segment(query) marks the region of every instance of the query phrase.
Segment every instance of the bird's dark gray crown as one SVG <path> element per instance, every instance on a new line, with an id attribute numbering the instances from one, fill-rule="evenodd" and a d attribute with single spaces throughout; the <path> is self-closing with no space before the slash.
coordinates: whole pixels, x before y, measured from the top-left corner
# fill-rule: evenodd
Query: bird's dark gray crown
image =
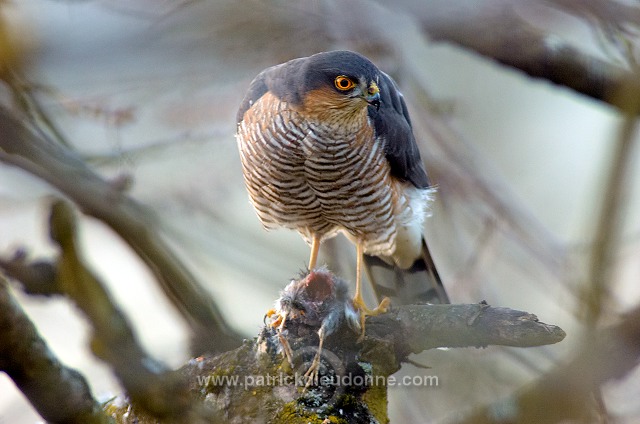
<path id="1" fill-rule="evenodd" d="M 368 81 L 378 81 L 380 72 L 377 67 L 365 57 L 359 54 L 348 51 L 332 51 L 317 54 L 309 57 L 300 71 L 302 79 L 298 83 L 300 89 L 309 91 L 326 86 L 334 87 L 334 79 L 338 76 L 343 75 L 348 77 L 357 82 L 361 77 Z"/>
<path id="2" fill-rule="evenodd" d="M 357 82 L 360 77 L 372 82 L 379 79 L 380 72 L 376 66 L 362 55 L 349 51 L 331 51 L 316 54 L 311 56 L 290 61 L 276 67 L 267 82 L 270 91 L 279 97 L 293 104 L 301 104 L 304 100 L 304 96 L 311 91 L 325 87 L 335 89 L 334 81 L 337 76 L 344 75 Z"/>
<path id="3" fill-rule="evenodd" d="M 356 81 L 361 77 L 369 81 L 378 81 L 380 77 L 380 72 L 376 66 L 364 56 L 350 51 L 330 51 L 292 60 L 266 69 L 255 78 L 238 112 L 237 122 L 241 121 L 244 114 L 264 93 L 270 92 L 280 99 L 295 105 L 301 104 L 306 94 L 313 90 L 325 87 L 335 89 L 334 81 L 337 76 L 344 75 Z"/>

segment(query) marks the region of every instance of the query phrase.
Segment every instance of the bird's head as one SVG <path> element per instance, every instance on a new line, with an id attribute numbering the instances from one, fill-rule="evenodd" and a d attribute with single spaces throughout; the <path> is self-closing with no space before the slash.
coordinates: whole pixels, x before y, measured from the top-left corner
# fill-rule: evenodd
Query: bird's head
<path id="1" fill-rule="evenodd" d="M 353 99 L 354 106 L 360 106 L 363 99 L 367 104 L 376 108 L 376 111 L 380 106 L 380 97 L 378 83 L 377 81 L 369 80 L 364 77 L 357 78 L 352 76 L 344 75 L 339 75 L 334 78 L 334 85 L 339 95 L 344 95 L 349 99 Z"/>
<path id="2" fill-rule="evenodd" d="M 351 51 L 332 51 L 317 54 L 309 57 L 303 62 L 298 70 L 299 76 L 297 89 L 305 111 L 332 113 L 338 112 L 350 115 L 362 115 L 368 106 L 379 110 L 380 104 L 380 86 L 381 74 L 377 67 L 365 57 Z"/>

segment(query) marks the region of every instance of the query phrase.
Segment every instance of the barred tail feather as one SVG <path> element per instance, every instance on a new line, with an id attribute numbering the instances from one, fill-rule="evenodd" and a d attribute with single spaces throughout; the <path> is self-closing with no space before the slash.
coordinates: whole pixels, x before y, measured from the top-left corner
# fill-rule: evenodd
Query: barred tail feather
<path id="1" fill-rule="evenodd" d="M 401 304 L 450 303 L 449 299 L 426 243 L 423 237 L 421 255 L 409 269 L 402 269 L 386 262 L 379 257 L 364 255 L 365 271 L 379 302 L 386 296 Z"/>

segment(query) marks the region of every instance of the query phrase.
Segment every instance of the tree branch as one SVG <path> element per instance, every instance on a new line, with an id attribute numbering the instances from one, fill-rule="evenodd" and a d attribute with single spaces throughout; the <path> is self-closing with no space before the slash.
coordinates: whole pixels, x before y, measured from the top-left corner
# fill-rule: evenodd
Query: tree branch
<path id="1" fill-rule="evenodd" d="M 534 314 L 505 308 L 492 307 L 484 303 L 479 304 L 449 305 L 405 305 L 378 317 L 371 317 L 368 322 L 367 331 L 375 338 L 391 340 L 400 352 L 417 353 L 439 347 L 482 347 L 490 345 L 496 345 L 520 347 L 531 347 L 552 344 L 562 341 L 566 334 L 558 327 L 540 322 Z"/>
<path id="2" fill-rule="evenodd" d="M 604 102 L 624 110 L 625 105 L 620 98 L 620 94 L 632 85 L 637 88 L 640 84 L 629 71 L 585 54 L 556 37 L 538 30 L 519 17 L 514 10 L 515 3 L 509 0 L 489 1 L 471 8 L 464 1 L 454 1 L 440 2 L 428 8 L 422 4 L 411 0 L 399 0 L 393 7 L 402 9 L 416 19 L 422 29 L 433 41 L 448 42 L 461 46 L 509 67 L 520 70 L 530 76 L 543 79 L 568 88 L 599 101 Z M 627 19 L 638 16 L 638 8 L 633 8 L 636 14 L 626 14 Z"/>
<path id="3" fill-rule="evenodd" d="M 76 234 L 76 221 L 72 207 L 63 201 L 57 201 L 52 205 L 50 220 L 50 234 L 61 250 L 58 260 L 53 264 L 40 261 L 30 264 L 23 260 L 1 261 L 10 264 L 10 276 L 28 276 L 30 286 L 35 286 L 47 293 L 60 293 L 70 298 L 89 320 L 93 330 L 91 344 L 94 354 L 109 364 L 124 387 L 132 402 L 152 416 L 169 421 L 180 419 L 190 423 L 216 422 L 216 415 L 202 405 L 194 402 L 187 383 L 180 374 L 169 370 L 162 364 L 146 354 L 138 342 L 126 318 L 115 305 L 103 286 L 84 264 L 77 249 Z M 28 370 L 31 378 L 40 379 L 57 368 L 46 365 L 40 368 Z M 58 396 L 65 394 L 54 386 L 48 388 Z M 43 268 L 54 272 L 37 272 Z M 16 338 L 25 336 L 17 333 Z"/>
<path id="4" fill-rule="evenodd" d="M 640 364 L 640 308 L 636 308 L 618 324 L 598 331 L 589 340 L 588 348 L 582 349 L 568 362 L 555 367 L 537 381 L 508 398 L 484 408 L 460 420 L 452 421 L 461 424 L 496 424 L 505 422 L 547 424 L 563 422 L 599 422 L 593 401 L 593 390 L 609 381 L 622 378 Z"/>
<path id="5" fill-rule="evenodd" d="M 102 412 L 101 405 L 94 400 L 84 377 L 75 370 L 66 367 L 58 361 L 29 319 L 10 293 L 8 284 L 0 274 L 0 371 L 6 372 L 38 412 L 48 422 L 56 423 L 99 424 L 110 422 Z"/>
<path id="6" fill-rule="evenodd" d="M 31 131 L 5 109 L 0 107 L 0 162 L 16 166 L 49 183 L 70 198 L 86 213 L 105 222 L 128 243 L 152 271 L 166 294 L 193 330 L 195 342 L 200 344 L 198 352 L 206 350 L 214 352 L 224 351 L 239 345 L 241 338 L 226 323 L 221 313 L 212 301 L 210 296 L 197 282 L 195 278 L 157 233 L 158 222 L 152 212 L 123 193 L 95 173 L 69 151 L 58 144 L 44 139 Z"/>
<path id="7" fill-rule="evenodd" d="M 95 353 L 111 365 L 134 403 L 121 406 L 109 405 L 107 411 L 121 423 L 132 423 L 139 419 L 158 419 L 162 421 L 194 423 L 220 416 L 238 423 L 252 423 L 259 419 L 282 423 L 317 423 L 349 417 L 349 423 L 386 422 L 387 379 L 400 368 L 410 354 L 439 347 L 476 347 L 492 345 L 527 347 L 558 343 L 566 335 L 560 328 L 539 322 L 534 315 L 505 308 L 494 308 L 484 303 L 465 305 L 407 305 L 392 309 L 389 313 L 367 319 L 365 340 L 358 344 L 352 330 L 344 323 L 327 339 L 322 351 L 322 378 L 341 378 L 340 383 L 320 384 L 304 390 L 304 375 L 317 351 L 319 324 L 307 324 L 301 317 L 288 316 L 284 334 L 267 324 L 259 337 L 237 349 L 212 358 L 196 358 L 177 372 L 170 372 L 147 356 L 138 345 L 126 320 L 113 304 L 99 282 L 82 263 L 75 246 L 73 213 L 65 203 L 57 201 L 52 208 L 51 236 L 61 247 L 61 256 L 55 265 L 40 261 L 29 263 L 20 257 L 0 262 L 7 265 L 11 276 L 28 276 L 35 288 L 49 287 L 48 293 L 63 293 L 71 297 L 89 318 L 94 328 L 92 346 Z M 291 364 L 282 356 L 282 335 L 294 352 Z M 51 272 L 38 272 L 43 269 L 55 269 L 55 280 L 49 281 Z"/>
<path id="8" fill-rule="evenodd" d="M 21 250 L 16 252 L 12 258 L 4 258 L 0 257 L 0 270 L 2 270 L 10 277 L 20 282 L 25 292 L 32 295 L 41 295 L 48 296 L 60 294 L 59 290 L 55 285 L 56 270 L 54 265 L 46 261 L 27 262 L 25 252 Z"/>
<path id="9" fill-rule="evenodd" d="M 485 304 L 466 305 L 415 305 L 401 306 L 385 314 L 367 319 L 365 340 L 358 344 L 353 331 L 344 323 L 326 339 L 322 349 L 320 373 L 317 380 L 310 385 L 305 375 L 318 351 L 318 331 L 320 323 L 311 323 L 306 315 L 288 314 L 283 330 L 266 324 L 258 338 L 247 342 L 240 348 L 212 358 L 196 358 L 180 370 L 190 383 L 192 392 L 207 405 L 212 406 L 228 420 L 237 423 L 272 422 L 291 424 L 336 422 L 354 424 L 378 422 L 389 422 L 386 410 L 387 390 L 391 377 L 408 358 L 409 354 L 438 347 L 466 347 L 496 345 L 527 347 L 557 343 L 566 336 L 560 328 L 539 322 L 534 315 L 505 308 L 493 308 Z M 144 414 L 135 411 L 121 422 L 144 418 Z M 283 338 L 291 349 L 291 361 L 285 359 Z M 125 404 L 116 416 L 128 410 Z M 326 308 L 336 308 L 336 303 L 329 303 Z"/>

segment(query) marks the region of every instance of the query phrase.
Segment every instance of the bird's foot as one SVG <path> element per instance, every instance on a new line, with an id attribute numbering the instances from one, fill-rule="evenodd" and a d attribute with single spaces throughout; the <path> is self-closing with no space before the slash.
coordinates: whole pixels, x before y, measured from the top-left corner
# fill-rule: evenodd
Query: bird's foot
<path id="1" fill-rule="evenodd" d="M 310 386 L 318 384 L 318 379 L 321 361 L 321 354 L 320 349 L 316 354 L 309 368 L 304 375 L 304 381 L 306 381 L 305 386 L 303 390 L 303 394 Z"/>
<path id="2" fill-rule="evenodd" d="M 271 309 L 266 312 L 266 313 L 263 319 L 264 324 L 269 326 L 273 328 L 279 327 L 282 323 L 283 318 L 281 314 L 279 314 L 275 309 Z"/>
<path id="3" fill-rule="evenodd" d="M 279 313 L 274 309 L 270 309 L 265 315 L 264 320 L 264 324 L 274 329 L 280 343 L 283 352 L 287 360 L 291 367 L 293 367 L 293 356 L 291 348 L 287 340 L 283 335 L 284 327 L 286 320 L 286 314 Z"/>
<path id="4" fill-rule="evenodd" d="M 357 341 L 360 342 L 364 339 L 365 331 L 365 320 L 367 316 L 375 316 L 387 312 L 388 308 L 390 304 L 390 299 L 387 297 L 383 298 L 383 299 L 377 307 L 373 309 L 368 308 L 361 296 L 357 296 L 353 299 L 353 303 L 355 307 L 359 312 L 360 316 L 360 326 L 361 332 L 359 337 Z"/>

